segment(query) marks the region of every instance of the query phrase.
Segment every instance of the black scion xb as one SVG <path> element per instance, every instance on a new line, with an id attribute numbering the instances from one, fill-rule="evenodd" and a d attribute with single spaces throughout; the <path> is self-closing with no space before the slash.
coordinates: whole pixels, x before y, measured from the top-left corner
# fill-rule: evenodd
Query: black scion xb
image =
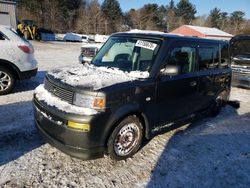
<path id="1" fill-rule="evenodd" d="M 222 106 L 228 101 L 230 93 L 231 73 L 228 42 L 190 37 L 177 36 L 158 32 L 154 33 L 140 32 L 114 33 L 96 55 L 90 64 L 78 65 L 78 67 L 68 67 L 46 73 L 44 84 L 39 86 L 34 93 L 34 106 L 36 126 L 41 134 L 51 145 L 72 156 L 83 159 L 92 159 L 101 157 L 106 153 L 116 160 L 121 160 L 130 157 L 138 151 L 144 138 L 149 139 L 156 135 L 167 131 L 177 124 L 181 124 L 192 121 L 198 114 L 205 112 L 214 115 L 218 114 Z"/>

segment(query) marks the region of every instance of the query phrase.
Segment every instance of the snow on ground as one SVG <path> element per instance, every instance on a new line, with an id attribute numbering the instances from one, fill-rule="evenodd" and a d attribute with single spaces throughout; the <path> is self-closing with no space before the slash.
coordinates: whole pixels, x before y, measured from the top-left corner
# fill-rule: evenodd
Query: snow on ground
<path id="1" fill-rule="evenodd" d="M 35 88 L 42 83 L 45 71 L 68 65 L 77 65 L 81 43 L 43 43 L 33 42 L 35 48 L 40 70 L 36 78 L 19 83 L 13 94 L 0 97 L 0 187 L 249 187 L 250 181 L 250 90 L 232 88 L 231 98 L 241 100 L 241 108 L 236 110 L 228 105 L 217 118 L 207 118 L 156 137 L 149 142 L 131 159 L 125 161 L 115 162 L 106 157 L 96 160 L 84 161 L 72 158 L 45 143 L 38 134 L 34 126 L 33 111 L 31 100 Z"/>

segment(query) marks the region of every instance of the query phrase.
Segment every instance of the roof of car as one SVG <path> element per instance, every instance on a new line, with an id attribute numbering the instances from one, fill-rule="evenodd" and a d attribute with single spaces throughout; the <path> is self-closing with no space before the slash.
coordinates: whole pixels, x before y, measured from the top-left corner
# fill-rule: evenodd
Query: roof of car
<path id="1" fill-rule="evenodd" d="M 250 34 L 240 34 L 242 35 L 238 35 L 234 36 L 231 40 L 231 43 L 236 41 L 239 40 L 250 40 Z"/>
<path id="2" fill-rule="evenodd" d="M 133 30 L 126 32 L 121 32 L 115 33 L 111 36 L 122 36 L 124 35 L 129 36 L 127 35 L 132 36 L 141 37 L 146 36 L 158 38 L 180 38 L 194 41 L 198 41 L 215 42 L 225 42 L 227 41 L 213 39 L 209 39 L 197 37 L 187 36 L 179 34 L 176 34 L 166 33 L 158 31 L 142 30 Z"/>

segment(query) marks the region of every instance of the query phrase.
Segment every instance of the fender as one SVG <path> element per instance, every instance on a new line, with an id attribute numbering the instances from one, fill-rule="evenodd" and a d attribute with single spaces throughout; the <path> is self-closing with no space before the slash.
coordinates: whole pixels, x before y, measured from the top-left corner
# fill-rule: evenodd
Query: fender
<path id="1" fill-rule="evenodd" d="M 104 140 L 106 144 L 108 139 L 108 138 L 114 129 L 118 122 L 125 118 L 127 116 L 131 115 L 135 115 L 142 121 L 145 131 L 145 136 L 148 140 L 150 138 L 149 123 L 147 116 L 143 113 L 142 113 L 138 104 L 128 104 L 125 106 L 123 106 L 117 110 L 115 112 L 108 121 L 108 125 L 107 123 L 106 128 L 104 131 L 103 138 L 100 140 Z"/>
<path id="2" fill-rule="evenodd" d="M 21 73 L 18 67 L 12 63 L 6 60 L 2 59 L 0 59 L 0 65 L 5 66 L 3 67 L 9 68 L 12 72 L 13 70 L 13 72 L 17 79 L 20 79 L 21 77 Z"/>

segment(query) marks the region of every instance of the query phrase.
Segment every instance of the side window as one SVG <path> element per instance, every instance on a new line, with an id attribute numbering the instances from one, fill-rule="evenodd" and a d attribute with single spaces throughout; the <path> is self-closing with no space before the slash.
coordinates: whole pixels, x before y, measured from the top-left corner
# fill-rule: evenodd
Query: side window
<path id="1" fill-rule="evenodd" d="M 219 66 L 219 46 L 214 46 L 212 47 L 200 47 L 199 50 L 199 70 L 205 70 L 209 69 L 216 68 Z"/>
<path id="2" fill-rule="evenodd" d="M 213 48 L 206 48 L 203 47 L 199 48 L 199 70 L 205 70 L 211 68 L 213 68 Z"/>
<path id="3" fill-rule="evenodd" d="M 191 47 L 175 47 L 170 50 L 170 54 L 167 63 L 167 65 L 170 65 L 177 66 L 179 70 L 180 75 L 181 74 L 187 74 L 185 73 L 193 72 L 195 68 L 195 61 L 196 49 Z"/>
<path id="4" fill-rule="evenodd" d="M 152 65 L 152 63 L 154 55 L 154 51 L 144 48 L 141 48 L 140 51 L 140 56 L 138 58 L 137 70 L 145 71 L 149 71 L 149 70 Z"/>
<path id="5" fill-rule="evenodd" d="M 221 61 L 220 66 L 221 68 L 225 68 L 228 67 L 229 63 L 229 53 L 228 44 L 224 44 L 220 46 L 221 50 Z"/>

